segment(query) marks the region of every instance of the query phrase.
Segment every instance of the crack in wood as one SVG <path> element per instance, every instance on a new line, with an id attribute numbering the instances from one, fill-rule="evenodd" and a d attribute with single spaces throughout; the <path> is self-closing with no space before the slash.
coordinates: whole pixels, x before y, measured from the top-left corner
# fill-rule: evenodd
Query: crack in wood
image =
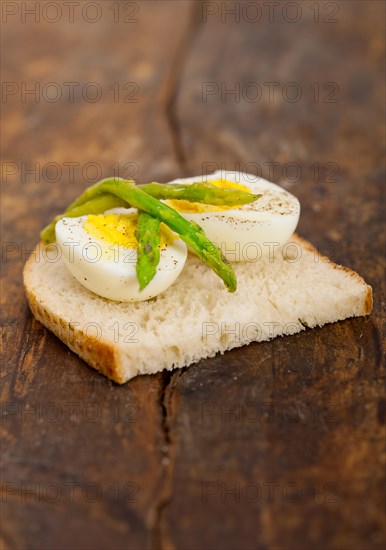
<path id="1" fill-rule="evenodd" d="M 174 444 L 172 433 L 171 420 L 172 414 L 171 410 L 174 405 L 172 402 L 174 395 L 172 386 L 177 385 L 177 380 L 183 376 L 188 367 L 184 367 L 174 371 L 167 371 L 163 373 L 162 384 L 160 395 L 160 405 L 162 413 L 162 428 L 164 435 L 164 444 L 162 448 L 162 457 L 161 468 L 162 472 L 161 479 L 161 487 L 160 491 L 161 495 L 155 507 L 154 522 L 151 539 L 152 541 L 152 548 L 155 550 L 162 550 L 165 548 L 171 548 L 169 540 L 167 545 L 163 545 L 162 525 L 164 512 L 171 500 L 174 462 L 173 453 L 170 451 Z"/>
<path id="2" fill-rule="evenodd" d="M 183 144 L 181 127 L 177 110 L 177 99 L 180 88 L 181 80 L 185 65 L 193 44 L 196 38 L 202 22 L 201 18 L 203 1 L 193 0 L 188 24 L 173 61 L 167 83 L 166 90 L 166 115 L 168 124 L 170 128 L 174 152 L 178 163 L 184 176 L 189 175 L 188 170 L 188 162 L 186 152 Z"/>

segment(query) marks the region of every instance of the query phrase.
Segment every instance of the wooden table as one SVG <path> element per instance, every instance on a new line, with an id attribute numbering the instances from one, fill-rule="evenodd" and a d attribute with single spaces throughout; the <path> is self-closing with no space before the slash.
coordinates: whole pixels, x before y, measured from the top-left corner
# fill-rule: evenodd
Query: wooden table
<path id="1" fill-rule="evenodd" d="M 4 140 L 3 145 L 3 348 L 5 359 L 2 373 L 3 461 L 3 548 L 8 549 L 282 549 L 365 550 L 383 548 L 383 458 L 386 403 L 383 392 L 381 312 L 385 302 L 382 284 L 384 243 L 382 194 L 384 135 L 384 7 L 383 1 L 283 2 L 275 6 L 263 3 L 178 1 L 100 2 L 63 3 L 3 2 L 2 27 L 4 82 L 2 99 Z M 357 270 L 375 290 L 374 314 L 230 352 L 174 373 L 139 377 L 121 388 L 96 373 L 31 317 L 22 288 L 22 265 L 37 240 L 40 228 L 94 180 L 116 173 L 144 181 L 196 174 L 219 167 L 251 171 L 285 186 L 300 198 L 302 209 L 299 233 L 336 261 Z"/>

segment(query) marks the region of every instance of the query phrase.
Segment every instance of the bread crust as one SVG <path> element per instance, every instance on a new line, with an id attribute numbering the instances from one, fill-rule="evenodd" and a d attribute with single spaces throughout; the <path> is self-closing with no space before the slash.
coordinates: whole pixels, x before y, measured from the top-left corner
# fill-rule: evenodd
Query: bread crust
<path id="1" fill-rule="evenodd" d="M 101 339 L 99 340 L 91 339 L 80 329 L 71 325 L 63 319 L 51 313 L 38 299 L 28 286 L 28 278 L 33 262 L 33 253 L 26 263 L 23 274 L 24 276 L 24 285 L 30 309 L 35 318 L 45 326 L 52 332 L 75 353 L 91 366 L 118 384 L 122 384 L 126 382 L 119 360 L 119 356 L 115 352 L 115 348 L 111 343 Z M 36 253 L 43 244 L 39 243 L 35 250 Z"/>
<path id="2" fill-rule="evenodd" d="M 107 341 L 102 338 L 97 340 L 91 338 L 80 329 L 74 326 L 67 320 L 54 314 L 41 302 L 33 291 L 30 279 L 34 264 L 34 258 L 39 254 L 40 248 L 46 245 L 39 243 L 25 265 L 23 273 L 25 290 L 30 308 L 35 317 L 87 363 L 110 379 L 119 384 L 123 384 L 130 378 L 139 373 L 135 367 L 129 378 L 121 362 L 122 360 L 113 342 Z M 349 268 L 335 264 L 328 258 L 320 254 L 312 244 L 295 234 L 290 242 L 296 242 L 305 250 L 313 254 L 322 261 L 328 263 L 335 269 L 342 270 L 366 288 L 362 306 L 362 315 L 369 315 L 373 306 L 372 290 L 358 274 Z"/>

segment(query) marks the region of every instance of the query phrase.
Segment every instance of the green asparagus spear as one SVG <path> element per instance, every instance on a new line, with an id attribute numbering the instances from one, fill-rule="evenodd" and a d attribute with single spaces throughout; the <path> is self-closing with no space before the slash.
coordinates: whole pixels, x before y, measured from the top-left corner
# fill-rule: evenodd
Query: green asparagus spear
<path id="1" fill-rule="evenodd" d="M 140 290 L 143 290 L 150 282 L 156 274 L 156 270 L 160 260 L 160 220 L 143 211 L 139 211 L 138 215 L 137 234 L 138 245 L 136 270 L 137 276 L 139 282 Z"/>
<path id="2" fill-rule="evenodd" d="M 41 231 L 40 236 L 42 241 L 47 244 L 53 243 L 55 240 L 55 225 L 62 217 L 78 217 L 91 214 L 100 214 L 112 208 L 128 206 L 126 202 L 118 197 L 109 193 L 101 193 L 93 198 L 76 206 L 70 210 L 69 209 L 64 213 L 55 217 L 54 221 L 48 225 Z"/>
<path id="3" fill-rule="evenodd" d="M 254 194 L 235 188 L 220 188 L 207 182 L 197 182 L 190 184 L 163 184 L 152 182 L 154 183 L 142 184 L 136 186 L 141 189 L 153 197 L 160 200 L 173 199 L 187 200 L 192 202 L 207 203 L 205 204 L 228 206 L 238 206 L 251 203 L 262 196 Z"/>
<path id="4" fill-rule="evenodd" d="M 238 206 L 251 203 L 261 197 L 261 195 L 252 194 L 242 190 L 229 188 L 225 189 L 217 187 L 207 182 L 198 182 L 191 184 L 162 184 L 154 182 L 152 183 L 137 185 L 136 187 L 141 189 L 153 197 L 161 200 L 174 199 L 187 200 L 193 202 L 199 202 L 213 205 Z M 111 182 L 121 182 L 126 181 L 121 178 L 107 178 L 91 186 L 66 209 L 67 212 L 83 204 L 96 195 L 99 191 L 101 184 Z M 133 184 L 134 180 L 126 180 Z"/>
<path id="5" fill-rule="evenodd" d="M 75 217 L 91 213 L 101 213 L 110 208 L 118 206 L 131 206 L 143 211 L 163 222 L 176 232 L 197 255 L 205 263 L 217 274 L 221 277 L 230 292 L 235 292 L 237 284 L 235 276 L 232 268 L 224 259 L 218 247 L 207 238 L 204 231 L 195 223 L 187 221 L 173 209 L 151 196 L 153 194 L 159 197 L 170 198 L 177 198 L 199 202 L 232 205 L 236 199 L 238 205 L 252 202 L 261 196 L 247 193 L 241 190 L 221 189 L 207 183 L 200 183 L 189 185 L 179 185 L 172 184 L 164 185 L 155 183 L 136 186 L 133 180 L 124 180 L 120 178 L 108 178 L 90 187 L 75 201 L 71 204 L 63 215 L 57 217 L 54 221 L 42 231 L 41 236 L 45 242 L 52 242 L 54 238 L 54 229 L 56 221 L 64 216 Z M 231 195 L 235 190 L 235 194 Z"/>
<path id="6" fill-rule="evenodd" d="M 181 238 L 197 255 L 206 264 L 224 281 L 225 285 L 230 292 L 234 292 L 237 287 L 237 281 L 233 270 L 230 264 L 228 264 L 222 256 L 220 249 L 208 239 L 205 233 L 196 223 L 185 220 L 178 212 L 149 195 L 144 191 L 138 188 L 132 180 L 124 181 L 118 178 L 104 179 L 96 185 L 89 188 L 71 205 L 72 209 L 71 214 L 74 209 L 93 199 L 102 193 L 110 193 L 122 199 L 129 205 L 150 214 L 166 224 L 174 231 L 179 234 Z"/>

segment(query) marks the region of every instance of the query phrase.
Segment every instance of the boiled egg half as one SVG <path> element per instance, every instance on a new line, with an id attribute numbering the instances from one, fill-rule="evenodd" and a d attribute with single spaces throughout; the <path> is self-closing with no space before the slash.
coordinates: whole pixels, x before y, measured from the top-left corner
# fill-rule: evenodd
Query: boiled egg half
<path id="1" fill-rule="evenodd" d="M 170 206 L 177 210 L 187 220 L 195 222 L 202 227 L 209 239 L 219 246 L 224 256 L 231 262 L 249 261 L 254 262 L 264 256 L 272 255 L 284 245 L 292 236 L 297 226 L 300 213 L 300 205 L 297 198 L 280 186 L 250 174 L 239 172 L 221 170 L 209 175 L 203 175 L 196 177 L 175 180 L 169 183 L 177 183 L 190 184 L 204 181 L 222 188 L 236 188 L 257 194 L 262 194 L 262 197 L 252 203 L 238 207 L 215 206 L 201 203 L 193 203 L 182 200 L 173 200 L 165 201 Z"/>
<path id="2" fill-rule="evenodd" d="M 63 218 L 55 225 L 56 240 L 62 251 L 62 257 L 71 274 L 85 287 L 94 293 L 111 300 L 127 302 L 147 300 L 156 296 L 171 286 L 183 269 L 187 256 L 187 248 L 185 243 L 165 225 L 161 223 L 160 261 L 155 276 L 145 289 L 140 291 L 136 271 L 138 242 L 135 235 L 137 224 L 137 212 L 133 209 L 120 209 L 111 210 L 103 215 L 92 215 L 75 218 Z"/>

